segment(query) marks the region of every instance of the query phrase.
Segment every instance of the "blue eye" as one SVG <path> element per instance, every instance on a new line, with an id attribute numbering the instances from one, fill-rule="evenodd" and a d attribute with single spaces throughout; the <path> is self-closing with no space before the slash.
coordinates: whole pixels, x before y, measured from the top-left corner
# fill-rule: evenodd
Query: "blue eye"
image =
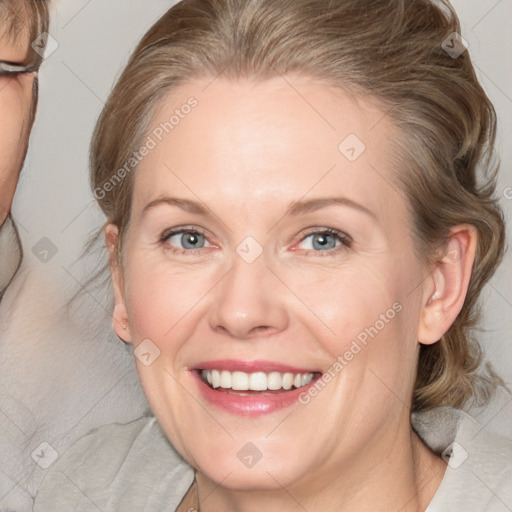
<path id="1" fill-rule="evenodd" d="M 205 247 L 205 243 L 207 243 L 206 237 L 202 234 L 196 231 L 190 230 L 188 231 L 184 230 L 176 231 L 169 233 L 161 239 L 179 250 L 189 250 L 200 249 Z M 182 251 L 187 252 L 189 251 Z"/>
<path id="2" fill-rule="evenodd" d="M 301 249 L 317 252 L 326 252 L 331 253 L 336 252 L 342 248 L 350 247 L 351 239 L 346 235 L 333 229 L 325 229 L 323 230 L 310 233 L 301 240 L 300 244 L 305 244 L 307 247 L 301 247 Z"/>
<path id="3" fill-rule="evenodd" d="M 329 228 L 325 228 L 310 233 L 304 236 L 300 241 L 298 245 L 301 250 L 322 256 L 335 255 L 339 252 L 350 247 L 352 242 L 350 236 L 336 230 Z M 173 230 L 165 232 L 161 237 L 160 242 L 169 250 L 178 254 L 193 254 L 198 250 L 210 247 L 212 246 L 205 235 L 196 229 L 177 228 Z"/>

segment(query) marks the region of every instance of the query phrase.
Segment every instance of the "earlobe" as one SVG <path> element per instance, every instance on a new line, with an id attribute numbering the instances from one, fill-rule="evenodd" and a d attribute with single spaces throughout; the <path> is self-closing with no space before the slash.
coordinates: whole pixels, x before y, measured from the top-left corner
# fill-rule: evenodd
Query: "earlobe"
<path id="1" fill-rule="evenodd" d="M 131 343 L 131 335 L 129 327 L 128 316 L 125 302 L 123 277 L 117 253 L 118 249 L 118 227 L 112 224 L 108 224 L 105 228 L 105 237 L 109 255 L 110 267 L 115 303 L 112 323 L 115 333 L 120 339 L 126 343 Z"/>
<path id="2" fill-rule="evenodd" d="M 432 344 L 438 341 L 448 331 L 463 307 L 470 281 L 476 251 L 477 235 L 476 229 L 470 225 L 461 225 L 452 229 L 450 236 L 445 246 L 443 255 L 436 263 L 424 288 L 424 303 L 422 307 L 418 332 L 418 341 L 423 344 Z"/>

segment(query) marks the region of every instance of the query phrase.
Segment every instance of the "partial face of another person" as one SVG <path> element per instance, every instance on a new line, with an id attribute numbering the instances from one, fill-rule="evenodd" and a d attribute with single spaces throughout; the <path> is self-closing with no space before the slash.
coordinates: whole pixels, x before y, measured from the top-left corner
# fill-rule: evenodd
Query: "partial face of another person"
<path id="1" fill-rule="evenodd" d="M 4 220 L 10 210 L 20 172 L 25 158 L 32 121 L 31 113 L 33 98 L 33 87 L 36 73 L 29 73 L 10 76 L 0 76 L 0 225 Z M 28 27 L 14 36 L 7 33 L 8 18 L 15 15 L 9 5 L 0 3 L 0 46 L 0 60 L 14 64 L 26 64 L 31 57 L 32 51 Z M 17 12 L 16 16 L 21 16 L 21 12 Z"/>
<path id="2" fill-rule="evenodd" d="M 131 215 L 124 245 L 122 270 L 114 270 L 116 301 L 114 324 L 119 335 L 132 343 L 142 358 L 136 361 L 142 384 L 154 412 L 170 439 L 186 460 L 210 478 L 233 490 L 320 487 L 333 473 L 356 479 L 371 477 L 367 469 L 378 467 L 391 452 L 410 440 L 409 402 L 415 378 L 425 270 L 415 253 L 410 212 L 402 194 L 397 191 L 392 139 L 396 134 L 391 122 L 367 99 L 354 100 L 342 91 L 304 78 L 260 82 L 216 80 L 187 82 L 173 91 L 157 111 L 149 133 L 156 144 L 136 169 Z M 323 388 L 311 391 L 322 373 L 332 376 Z M 182 114 L 169 131 L 169 120 L 177 108 Z M 183 108 L 192 96 L 197 100 L 196 108 Z M 115 243 L 115 229 L 107 228 L 107 239 Z M 157 128 L 167 122 L 168 133 Z"/>

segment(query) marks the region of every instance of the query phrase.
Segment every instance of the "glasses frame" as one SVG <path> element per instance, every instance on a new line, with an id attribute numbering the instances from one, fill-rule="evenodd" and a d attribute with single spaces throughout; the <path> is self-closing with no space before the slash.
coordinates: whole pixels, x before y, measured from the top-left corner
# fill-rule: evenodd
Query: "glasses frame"
<path id="1" fill-rule="evenodd" d="M 31 64 L 19 64 L 6 61 L 0 61 L 0 77 L 5 76 L 9 77 L 18 75 L 23 74 L 31 73 L 39 70 L 43 57 L 38 55 Z"/>

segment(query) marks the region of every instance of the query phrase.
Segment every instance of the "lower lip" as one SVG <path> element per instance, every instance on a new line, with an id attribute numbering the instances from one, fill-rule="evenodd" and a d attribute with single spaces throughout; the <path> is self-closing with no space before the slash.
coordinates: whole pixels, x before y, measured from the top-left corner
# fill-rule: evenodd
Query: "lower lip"
<path id="1" fill-rule="evenodd" d="M 198 371 L 191 371 L 198 384 L 202 396 L 211 404 L 230 413 L 239 415 L 252 416 L 258 416 L 271 413 L 290 406 L 298 402 L 299 396 L 313 386 L 320 376 L 315 376 L 311 383 L 295 390 L 285 391 L 281 393 L 263 394 L 239 395 L 224 391 L 217 391 L 213 389 L 204 382 Z"/>

